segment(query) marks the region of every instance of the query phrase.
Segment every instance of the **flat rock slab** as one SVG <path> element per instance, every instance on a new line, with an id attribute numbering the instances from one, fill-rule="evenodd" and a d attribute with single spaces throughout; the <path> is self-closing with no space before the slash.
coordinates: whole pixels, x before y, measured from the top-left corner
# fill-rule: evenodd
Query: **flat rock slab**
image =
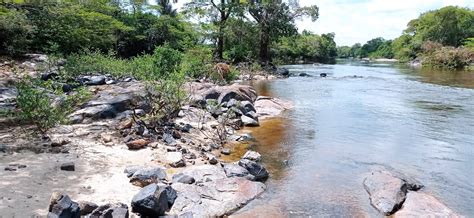
<path id="1" fill-rule="evenodd" d="M 231 214 L 261 194 L 266 188 L 263 183 L 250 181 L 244 178 L 238 177 L 231 178 L 224 178 L 213 181 L 205 182 L 201 185 L 192 185 L 180 183 L 173 184 L 172 187 L 177 191 L 178 195 L 169 213 L 178 215 L 189 214 L 191 213 L 194 217 L 220 217 Z"/>
<path id="2" fill-rule="evenodd" d="M 407 190 L 407 186 L 405 182 L 401 179 L 394 176 L 386 171 L 375 171 L 364 180 L 364 187 L 369 194 L 371 203 L 375 208 L 385 215 L 390 215 L 397 211 L 402 205 L 405 199 Z"/>
<path id="3" fill-rule="evenodd" d="M 256 101 L 255 100 L 254 106 L 257 112 L 258 118 L 262 119 L 279 116 L 283 111 L 288 110 L 293 108 L 294 106 L 291 102 L 275 98 L 263 96 L 259 96 Z"/>
<path id="4" fill-rule="evenodd" d="M 462 217 L 454 212 L 449 208 L 434 197 L 428 194 L 421 192 L 417 192 L 409 191 L 407 196 L 402 208 L 394 214 L 394 217 L 455 217 Z"/>

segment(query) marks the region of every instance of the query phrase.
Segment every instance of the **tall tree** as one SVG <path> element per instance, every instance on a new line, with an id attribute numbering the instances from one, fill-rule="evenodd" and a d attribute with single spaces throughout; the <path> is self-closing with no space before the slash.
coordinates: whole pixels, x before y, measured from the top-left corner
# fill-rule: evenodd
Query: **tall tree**
<path id="1" fill-rule="evenodd" d="M 310 17 L 313 22 L 317 20 L 319 16 L 319 10 L 317 6 L 300 7 L 297 0 L 291 0 L 287 2 L 280 0 L 271 1 L 257 0 L 250 0 L 248 4 L 248 11 L 251 16 L 258 24 L 260 31 L 259 40 L 260 42 L 259 57 L 262 64 L 268 64 L 271 60 L 269 50 L 272 39 L 282 36 L 292 35 L 296 33 L 296 28 L 294 24 L 295 20 L 306 16 Z"/>
<path id="2" fill-rule="evenodd" d="M 216 48 L 214 52 L 214 57 L 219 60 L 223 60 L 224 45 L 225 41 L 224 30 L 226 26 L 227 21 L 231 15 L 235 12 L 236 8 L 240 5 L 238 1 L 234 0 L 212 0 L 208 1 L 194 1 L 190 3 L 186 4 L 187 10 L 192 12 L 197 15 L 201 18 L 207 18 L 209 22 L 213 24 L 216 29 L 215 38 L 216 44 Z"/>

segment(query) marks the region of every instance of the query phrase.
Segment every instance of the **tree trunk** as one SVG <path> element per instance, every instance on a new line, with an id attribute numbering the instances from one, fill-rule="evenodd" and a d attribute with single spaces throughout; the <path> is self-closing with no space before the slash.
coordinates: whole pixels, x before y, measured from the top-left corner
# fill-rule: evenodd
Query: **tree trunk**
<path id="1" fill-rule="evenodd" d="M 266 27 L 262 27 L 262 31 L 260 35 L 260 49 L 259 53 L 261 64 L 266 65 L 268 65 L 271 60 L 270 59 L 269 51 L 270 41 L 269 29 Z"/>
<path id="2" fill-rule="evenodd" d="M 215 57 L 215 59 L 219 60 L 219 61 L 223 59 L 224 41 L 223 28 L 223 24 L 220 24 L 219 29 L 217 41 L 217 47 L 214 55 Z"/>

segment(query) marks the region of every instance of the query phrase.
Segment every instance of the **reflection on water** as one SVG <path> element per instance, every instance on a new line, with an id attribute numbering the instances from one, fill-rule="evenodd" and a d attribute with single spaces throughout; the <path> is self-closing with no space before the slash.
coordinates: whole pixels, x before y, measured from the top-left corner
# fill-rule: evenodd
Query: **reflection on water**
<path id="1" fill-rule="evenodd" d="M 288 66 L 292 73 L 306 72 L 314 77 L 293 77 L 286 79 L 254 84 L 260 95 L 272 95 L 294 101 L 296 107 L 285 118 L 263 121 L 260 128 L 247 128 L 256 138 L 258 142 L 236 147 L 235 161 L 248 149 L 256 150 L 262 154 L 271 176 L 267 183 L 268 191 L 234 215 L 240 217 L 251 217 L 352 216 L 381 216 L 370 204 L 368 196 L 361 183 L 369 171 L 383 167 L 393 168 L 419 180 L 426 186 L 426 190 L 463 215 L 474 216 L 474 187 L 474 103 L 474 72 L 463 72 L 417 71 L 403 67 L 354 63 L 345 64 L 316 66 L 304 65 Z M 319 78 L 319 73 L 328 73 L 328 78 Z"/>

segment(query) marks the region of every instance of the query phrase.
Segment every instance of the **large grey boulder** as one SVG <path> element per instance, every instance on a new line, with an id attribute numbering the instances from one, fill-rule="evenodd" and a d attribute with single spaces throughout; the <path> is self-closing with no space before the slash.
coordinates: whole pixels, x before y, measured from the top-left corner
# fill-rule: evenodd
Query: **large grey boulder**
<path id="1" fill-rule="evenodd" d="M 394 214 L 394 217 L 448 217 L 452 218 L 457 217 L 462 217 L 453 211 L 437 199 L 434 197 L 425 193 L 409 191 L 407 194 L 406 199 L 404 203 L 402 208 Z"/>
<path id="2" fill-rule="evenodd" d="M 245 115 L 242 115 L 241 118 L 241 120 L 244 126 L 255 127 L 259 126 L 259 122 L 258 120 Z"/>
<path id="3" fill-rule="evenodd" d="M 81 214 L 79 204 L 76 202 L 72 201 L 68 195 L 57 192 L 53 192 L 52 196 L 51 196 L 48 208 L 48 213 L 47 217 L 50 218 L 79 218 Z"/>
<path id="4" fill-rule="evenodd" d="M 249 177 L 250 175 L 249 171 L 245 168 L 240 166 L 237 164 L 224 164 L 223 168 L 227 177 L 244 177 L 253 180 L 253 176 L 251 177 Z"/>
<path id="5" fill-rule="evenodd" d="M 171 186 L 179 193 L 170 212 L 170 214 L 182 215 L 191 214 L 195 217 L 222 217 L 233 213 L 261 194 L 265 190 L 265 186 L 263 183 L 250 181 L 244 178 L 236 177 L 231 178 L 222 178 L 212 181 L 208 181 L 198 185 L 197 184 L 189 185 L 191 184 L 176 183 Z"/>
<path id="6" fill-rule="evenodd" d="M 408 189 L 407 184 L 401 179 L 394 176 L 390 173 L 386 171 L 377 171 L 372 173 L 363 182 L 364 187 L 369 194 L 371 203 L 375 208 L 385 215 L 390 215 L 396 212 L 402 205 L 406 197 L 406 193 Z"/>
<path id="7" fill-rule="evenodd" d="M 142 216 L 147 217 L 156 217 L 160 216 L 165 215 L 165 212 L 169 210 L 170 205 L 169 204 L 168 195 L 168 191 L 163 187 L 161 187 L 156 184 L 150 184 L 139 191 L 133 198 L 131 204 L 132 208 L 132 212 L 137 213 Z"/>
<path id="8" fill-rule="evenodd" d="M 241 159 L 238 164 L 242 167 L 248 170 L 251 175 L 253 175 L 255 180 L 258 181 L 265 181 L 269 176 L 269 174 L 265 167 L 253 161 L 246 159 Z"/>
<path id="9" fill-rule="evenodd" d="M 255 151 L 250 151 L 250 150 L 246 152 L 242 158 L 245 159 L 246 159 L 257 162 L 261 161 L 261 157 L 260 153 L 259 153 Z"/>
<path id="10" fill-rule="evenodd" d="M 259 96 L 255 102 L 254 104 L 258 117 L 262 119 L 279 116 L 283 111 L 291 109 L 295 106 L 290 102 L 275 98 L 263 96 Z"/>

